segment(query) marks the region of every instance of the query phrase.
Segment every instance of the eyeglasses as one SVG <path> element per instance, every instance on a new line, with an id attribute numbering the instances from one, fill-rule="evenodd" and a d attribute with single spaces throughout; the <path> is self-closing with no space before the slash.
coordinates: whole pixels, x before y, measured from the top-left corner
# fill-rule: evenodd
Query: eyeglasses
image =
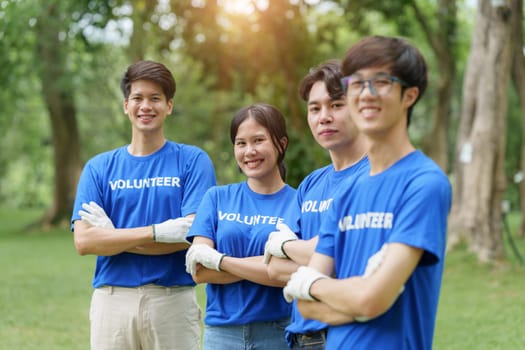
<path id="1" fill-rule="evenodd" d="M 406 82 L 396 77 L 384 74 L 383 74 L 372 77 L 371 79 L 362 79 L 357 75 L 353 75 L 342 78 L 341 82 L 344 92 L 350 96 L 356 96 L 361 94 L 368 82 L 368 86 L 372 95 L 377 96 L 384 96 L 390 93 L 391 89 L 395 82 L 399 83 L 401 86 L 405 87 L 410 86 Z"/>

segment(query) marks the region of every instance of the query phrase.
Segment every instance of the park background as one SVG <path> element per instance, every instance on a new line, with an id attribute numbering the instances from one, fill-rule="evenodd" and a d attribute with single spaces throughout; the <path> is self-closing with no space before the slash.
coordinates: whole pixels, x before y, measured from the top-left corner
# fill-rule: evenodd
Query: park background
<path id="1" fill-rule="evenodd" d="M 362 37 L 370 34 L 403 36 L 421 49 L 429 64 L 429 88 L 415 109 L 409 130 L 412 141 L 434 159 L 448 175 L 453 186 L 453 206 L 449 221 L 449 244 L 434 349 L 516 349 L 524 347 L 525 271 L 523 256 L 525 252 L 525 187 L 524 176 L 525 90 L 524 21 L 522 0 L 402 0 L 397 1 L 241 0 L 1 0 L 0 5 L 0 149 L 0 263 L 2 267 L 0 290 L 0 349 L 88 349 L 88 311 L 95 256 L 79 257 L 74 249 L 69 222 L 78 177 L 84 163 L 95 154 L 129 143 L 129 123 L 122 111 L 122 97 L 119 88 L 120 77 L 128 65 L 142 58 L 163 61 L 174 73 L 177 83 L 173 116 L 168 119 L 165 132 L 170 140 L 197 145 L 207 151 L 215 164 L 219 184 L 243 180 L 234 162 L 229 137 L 229 122 L 237 109 L 257 101 L 272 103 L 286 114 L 291 137 L 286 162 L 289 170 L 288 183 L 296 186 L 307 173 L 330 162 L 327 154 L 313 141 L 305 119 L 306 109 L 297 92 L 298 84 L 311 67 L 329 58 L 342 58 L 346 49 Z M 205 297 L 199 287 L 201 306 Z"/>

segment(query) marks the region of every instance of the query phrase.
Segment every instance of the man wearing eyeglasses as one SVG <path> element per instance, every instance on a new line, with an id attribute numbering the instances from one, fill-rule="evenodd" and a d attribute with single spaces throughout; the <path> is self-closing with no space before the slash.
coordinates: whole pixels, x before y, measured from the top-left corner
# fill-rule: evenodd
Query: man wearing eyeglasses
<path id="1" fill-rule="evenodd" d="M 329 324 L 325 349 L 431 349 L 445 256 L 447 220 L 451 204 L 451 188 L 447 177 L 435 163 L 412 145 L 407 130 L 413 108 L 424 92 L 427 84 L 427 66 L 419 51 L 404 40 L 397 38 L 373 36 L 363 39 L 348 50 L 343 60 L 342 71 L 345 76 L 342 80 L 353 121 L 368 142 L 369 173 L 362 175 L 350 188 L 342 188 L 338 197 L 334 198 L 333 208 L 321 225 L 318 245 L 307 267 L 301 267 L 292 276 L 284 290 L 285 297 L 297 299 L 298 308 L 305 318 L 312 318 Z"/>

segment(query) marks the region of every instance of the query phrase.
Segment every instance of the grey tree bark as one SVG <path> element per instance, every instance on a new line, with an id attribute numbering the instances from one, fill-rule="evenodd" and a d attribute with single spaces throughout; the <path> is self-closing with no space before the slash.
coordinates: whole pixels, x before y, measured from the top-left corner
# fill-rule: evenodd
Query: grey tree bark
<path id="1" fill-rule="evenodd" d="M 502 200 L 506 184 L 504 170 L 508 87 L 510 80 L 511 56 L 511 20 L 516 1 L 500 1 L 496 7 L 491 0 L 479 0 L 475 29 L 473 35 L 472 44 L 464 80 L 462 112 L 457 147 L 456 176 L 453 189 L 454 194 L 449 229 L 449 248 L 453 248 L 458 243 L 465 240 L 472 251 L 476 253 L 480 261 L 487 262 L 501 259 L 503 255 L 502 224 Z"/>

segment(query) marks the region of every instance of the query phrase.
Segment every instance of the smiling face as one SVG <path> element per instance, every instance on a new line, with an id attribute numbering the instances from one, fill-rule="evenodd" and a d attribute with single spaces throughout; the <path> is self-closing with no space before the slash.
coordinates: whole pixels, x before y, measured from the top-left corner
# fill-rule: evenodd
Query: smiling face
<path id="1" fill-rule="evenodd" d="M 351 114 L 354 121 L 360 131 L 369 136 L 376 137 L 383 137 L 388 133 L 392 131 L 395 133 L 406 133 L 407 125 L 407 116 L 408 108 L 416 101 L 418 94 L 418 87 L 410 87 L 403 89 L 401 85 L 396 82 L 389 93 L 383 96 L 380 96 L 372 94 L 368 85 L 357 96 L 347 96 Z M 370 79 L 380 74 L 391 74 L 388 68 L 384 67 L 378 67 L 374 68 L 367 68 L 356 71 L 354 74 L 365 80 Z"/>
<path id="2" fill-rule="evenodd" d="M 308 97 L 308 123 L 313 136 L 320 146 L 330 151 L 344 150 L 357 136 L 358 131 L 350 116 L 350 112 L 344 95 L 339 99 L 333 99 L 327 90 L 325 82 L 318 81 L 313 84 Z"/>
<path id="3" fill-rule="evenodd" d="M 249 182 L 255 180 L 259 182 L 280 180 L 280 175 L 277 162 L 279 153 L 272 141 L 272 138 L 268 130 L 257 122 L 253 117 L 248 117 L 238 127 L 234 142 L 234 152 L 235 158 L 240 169 L 248 178 Z"/>
<path id="4" fill-rule="evenodd" d="M 146 80 L 138 80 L 132 82 L 129 97 L 124 100 L 124 111 L 131 122 L 132 126 L 133 132 L 145 133 L 156 132 L 162 132 L 164 120 L 172 111 L 172 100 L 167 100 L 160 85 L 152 81 Z"/>

